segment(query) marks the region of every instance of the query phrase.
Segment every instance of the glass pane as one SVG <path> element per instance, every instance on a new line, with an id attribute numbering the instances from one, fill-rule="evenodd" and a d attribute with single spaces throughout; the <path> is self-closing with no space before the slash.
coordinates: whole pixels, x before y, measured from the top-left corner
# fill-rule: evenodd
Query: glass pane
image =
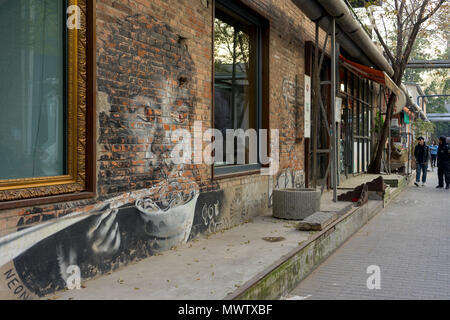
<path id="1" fill-rule="evenodd" d="M 361 139 L 359 143 L 359 172 L 365 171 L 364 170 L 365 166 L 365 162 L 364 164 L 363 160 L 364 144 Z"/>
<path id="2" fill-rule="evenodd" d="M 227 15 L 219 11 L 216 11 L 215 28 L 215 46 L 214 50 L 215 68 L 215 87 L 214 116 L 215 128 L 221 130 L 224 140 L 224 157 L 226 153 L 226 129 L 257 129 L 257 65 L 258 61 L 257 50 L 257 27 Z M 249 165 L 249 146 L 247 141 L 245 148 L 245 163 Z M 237 139 L 235 139 L 235 165 L 237 160 Z M 216 161 L 216 166 L 225 165 L 225 163 Z"/>
<path id="3" fill-rule="evenodd" d="M 343 108 L 341 114 L 341 121 L 339 125 L 340 126 L 340 130 L 339 151 L 339 173 L 341 174 L 345 174 L 345 160 L 346 140 L 347 142 L 346 135 L 346 129 L 345 112 L 345 108 Z"/>
<path id="4" fill-rule="evenodd" d="M 7 179 L 52 176 L 65 174 L 65 163 L 64 148 L 65 144 L 64 107 L 64 24 L 63 26 L 64 1 L 44 0 L 0 0 L 0 42 L 2 46 L 0 53 L 0 130 L 0 180 Z"/>

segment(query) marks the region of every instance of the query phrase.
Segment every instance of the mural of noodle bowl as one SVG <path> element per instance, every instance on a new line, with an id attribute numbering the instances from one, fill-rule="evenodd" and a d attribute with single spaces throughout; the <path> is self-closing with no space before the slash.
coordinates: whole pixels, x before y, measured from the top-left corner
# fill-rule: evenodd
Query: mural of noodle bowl
<path id="1" fill-rule="evenodd" d="M 187 199 L 174 205 L 170 205 L 168 209 L 164 210 L 159 208 L 154 202 L 149 199 L 141 199 L 136 201 L 136 206 L 143 220 L 146 222 L 145 229 L 146 234 L 152 238 L 156 242 L 158 250 L 156 251 L 162 251 L 167 250 L 174 246 L 187 241 L 191 231 L 193 223 L 196 204 L 199 196 L 199 192 L 192 192 Z"/>

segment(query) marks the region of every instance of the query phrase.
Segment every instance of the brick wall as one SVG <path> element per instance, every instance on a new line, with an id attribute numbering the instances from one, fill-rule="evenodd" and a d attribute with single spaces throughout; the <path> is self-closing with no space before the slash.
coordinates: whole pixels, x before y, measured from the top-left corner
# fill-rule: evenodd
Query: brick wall
<path id="1" fill-rule="evenodd" d="M 195 120 L 202 121 L 204 129 L 211 127 L 212 4 L 210 0 L 206 8 L 201 1 L 97 0 L 97 77 L 98 89 L 97 106 L 98 126 L 97 167 L 99 200 L 120 193 L 149 187 L 162 180 L 164 175 L 153 167 L 148 155 L 149 145 L 153 143 L 152 153 L 164 152 L 164 139 L 148 136 L 148 128 L 153 123 L 160 123 L 163 130 L 187 127 Z M 245 0 L 241 2 L 270 20 L 270 127 L 280 129 L 280 169 L 303 170 L 304 150 L 304 141 L 295 142 L 295 127 L 298 123 L 303 128 L 303 117 L 304 47 L 305 41 L 314 41 L 314 24 L 290 1 L 258 1 Z M 0 232 L 5 233 L 12 230 L 20 218 L 23 223 L 34 223 L 56 217 L 73 208 L 82 206 L 93 201 L 75 201 L 77 202 L 14 210 L 2 211 L 0 218 Z M 204 165 L 184 167 L 184 175 L 196 179 L 202 191 L 210 191 L 242 184 L 247 178 L 234 178 L 211 183 L 211 167 Z M 181 88 L 189 94 L 174 101 L 176 106 L 181 103 L 188 106 L 177 115 L 186 118 L 186 122 L 181 126 L 163 116 L 160 109 L 166 93 L 162 85 Z M 152 97 L 156 103 L 149 102 L 150 107 L 139 101 L 139 96 Z M 267 183 L 267 177 L 253 176 L 253 180 Z M 323 42 L 324 34 L 321 30 L 320 37 Z M 180 86 L 180 80 L 187 82 Z"/>
<path id="2" fill-rule="evenodd" d="M 270 21 L 269 52 L 269 128 L 280 130 L 280 171 L 277 176 L 269 177 L 257 174 L 212 181 L 210 165 L 176 165 L 168 163 L 167 158 L 173 144 L 165 133 L 186 127 L 193 134 L 193 121 L 201 121 L 204 130 L 211 126 L 212 84 L 212 1 L 190 0 L 97 0 L 97 195 L 95 199 L 9 210 L 0 212 L 0 235 L 11 233 L 26 225 L 32 225 L 66 215 L 75 210 L 91 213 L 93 225 L 101 223 L 96 214 L 102 205 L 107 209 L 109 199 L 126 194 L 129 200 L 139 191 L 152 190 L 144 194 L 149 203 L 143 201 L 141 210 L 156 205 L 163 211 L 177 212 L 180 207 L 193 211 L 192 231 L 164 244 L 153 236 L 155 232 L 164 232 L 163 227 L 158 229 L 150 216 L 142 215 L 147 228 L 143 231 L 152 237 L 135 238 L 124 231 L 129 227 L 123 217 L 117 221 L 121 235 L 109 248 L 115 254 L 100 255 L 99 248 L 86 258 L 87 277 L 106 272 L 130 260 L 135 260 L 166 249 L 177 241 L 191 239 L 201 233 L 209 233 L 238 224 L 266 211 L 270 205 L 271 189 L 278 187 L 298 187 L 303 183 L 304 167 L 304 140 L 297 133 L 297 125 L 302 133 L 303 123 L 304 48 L 306 41 L 314 41 L 314 24 L 289 0 L 241 1 Z M 90 239 L 77 233 L 69 239 L 91 245 Z M 142 247 L 135 254 L 123 253 L 127 249 L 138 244 Z M 93 268 L 99 256 L 109 262 Z M 59 288 L 57 284 L 46 287 L 55 290 Z M 35 292 L 43 294 L 38 287 Z M 122 251 L 118 252 L 117 241 Z M 321 32 L 321 43 L 325 35 Z"/>

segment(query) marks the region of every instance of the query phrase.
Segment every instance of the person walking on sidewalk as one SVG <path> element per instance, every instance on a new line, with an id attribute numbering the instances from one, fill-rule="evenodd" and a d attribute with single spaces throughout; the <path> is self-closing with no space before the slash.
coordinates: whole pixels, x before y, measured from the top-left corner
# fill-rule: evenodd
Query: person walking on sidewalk
<path id="1" fill-rule="evenodd" d="M 421 170 L 422 172 L 422 186 L 425 186 L 426 182 L 427 172 L 427 166 L 429 158 L 429 148 L 425 143 L 424 139 L 421 135 L 418 139 L 418 143 L 415 148 L 414 153 L 415 158 L 416 162 L 416 180 L 414 184 L 418 187 L 419 185 L 421 174 Z"/>
<path id="2" fill-rule="evenodd" d="M 444 175 L 445 177 L 446 189 L 450 189 L 450 152 L 449 147 L 446 141 L 446 137 L 442 136 L 439 139 L 439 145 L 437 157 L 438 175 L 439 185 L 435 188 L 444 188 Z"/>
<path id="3" fill-rule="evenodd" d="M 436 167 L 437 155 L 438 149 L 438 145 L 437 145 L 435 140 L 433 140 L 432 145 L 430 148 L 431 158 L 431 166 L 432 168 Z"/>

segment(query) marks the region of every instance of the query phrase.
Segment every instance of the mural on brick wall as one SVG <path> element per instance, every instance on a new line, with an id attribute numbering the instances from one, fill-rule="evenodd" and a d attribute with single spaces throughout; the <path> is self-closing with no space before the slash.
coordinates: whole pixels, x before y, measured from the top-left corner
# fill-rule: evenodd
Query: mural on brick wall
<path id="1" fill-rule="evenodd" d="M 223 195 L 223 191 L 193 193 L 191 198 L 183 199 L 175 205 L 155 209 L 155 204 L 148 195 L 159 190 L 159 186 L 149 190 L 132 193 L 117 197 L 97 205 L 95 209 L 86 213 L 78 213 L 23 229 L 0 239 L 0 298 L 14 298 L 25 299 L 43 295 L 66 288 L 68 279 L 71 274 L 70 266 L 79 267 L 82 280 L 116 269 L 123 264 L 150 256 L 169 249 L 194 237 L 200 233 L 210 232 L 211 225 L 218 224 L 221 218 Z M 136 199 L 134 203 L 128 202 Z"/>
<path id="2" fill-rule="evenodd" d="M 170 153 L 174 145 L 167 133 L 178 128 L 189 128 L 192 122 L 195 102 L 194 64 L 182 39 L 169 27 L 146 15 L 135 15 L 108 26 L 106 41 L 99 46 L 98 71 L 98 88 L 103 104 L 99 106 L 99 143 L 103 150 L 99 155 L 99 193 L 105 200 L 92 206 L 89 210 L 81 208 L 62 218 L 28 226 L 19 221 L 17 232 L 0 239 L 0 298 L 30 299 L 66 288 L 75 268 L 83 279 L 111 271 L 128 262 L 148 257 L 194 238 L 197 234 L 216 231 L 222 219 L 223 191 L 200 192 L 201 188 L 194 179 L 197 175 L 194 166 L 173 164 L 170 160 Z M 114 198 L 107 198 L 107 194 L 116 194 Z M 138 190 L 128 192 L 133 186 Z"/>

